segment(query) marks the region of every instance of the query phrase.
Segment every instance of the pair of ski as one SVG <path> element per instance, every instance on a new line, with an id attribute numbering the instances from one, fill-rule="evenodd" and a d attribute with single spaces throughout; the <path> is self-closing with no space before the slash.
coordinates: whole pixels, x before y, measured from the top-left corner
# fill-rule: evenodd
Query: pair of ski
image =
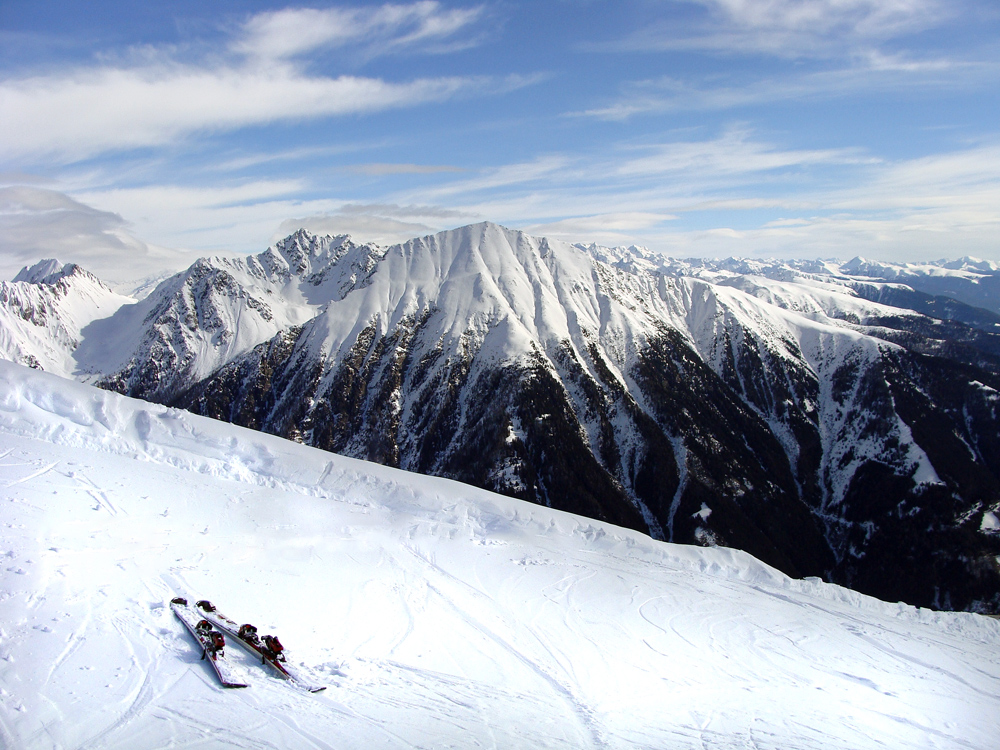
<path id="1" fill-rule="evenodd" d="M 178 597 L 171 601 L 171 608 L 203 648 L 203 658 L 208 658 L 222 685 L 226 687 L 249 687 L 224 656 L 224 634 L 240 643 L 245 649 L 261 658 L 263 664 L 269 665 L 283 678 L 312 693 L 324 690 L 325 686 L 314 685 L 297 673 L 288 663 L 283 649 L 276 637 L 266 636 L 262 639 L 257 637 L 255 628 L 249 625 L 239 626 L 236 622 L 219 612 L 210 602 L 204 600 L 198 601 L 193 609 L 184 598 Z"/>

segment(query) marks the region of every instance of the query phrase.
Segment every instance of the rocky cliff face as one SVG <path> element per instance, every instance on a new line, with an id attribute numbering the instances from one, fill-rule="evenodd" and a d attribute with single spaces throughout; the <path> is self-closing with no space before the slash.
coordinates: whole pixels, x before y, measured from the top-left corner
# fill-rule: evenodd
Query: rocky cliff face
<path id="1" fill-rule="evenodd" d="M 679 262 L 639 250 L 570 246 L 483 223 L 384 249 L 300 233 L 245 261 L 201 261 L 107 324 L 122 357 L 106 357 L 102 385 L 342 453 L 464 482 L 630 527 L 673 541 L 736 546 L 794 575 L 819 575 L 883 597 L 942 607 L 1000 610 L 1000 479 L 1000 337 L 990 329 L 989 313 L 955 302 L 948 321 L 916 312 L 929 296 L 820 263 Z"/>

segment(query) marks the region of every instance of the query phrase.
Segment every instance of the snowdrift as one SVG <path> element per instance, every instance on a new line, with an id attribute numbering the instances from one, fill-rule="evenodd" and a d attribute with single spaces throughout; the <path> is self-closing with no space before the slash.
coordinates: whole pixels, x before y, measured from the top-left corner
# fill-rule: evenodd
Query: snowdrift
<path id="1" fill-rule="evenodd" d="M 461 485 L 353 460 L 0 362 L 0 746 L 7 748 L 137 748 L 230 746 L 260 748 L 862 748 L 993 748 L 1000 730 L 1000 622 L 968 613 L 939 613 L 878 601 L 817 580 L 795 581 L 739 551 L 660 544 L 641 534 Z M 329 687 L 317 695 L 293 689 L 234 647 L 228 652 L 251 686 L 241 691 L 223 689 L 167 603 L 175 595 L 212 599 L 229 615 L 280 635 L 298 668 Z"/>

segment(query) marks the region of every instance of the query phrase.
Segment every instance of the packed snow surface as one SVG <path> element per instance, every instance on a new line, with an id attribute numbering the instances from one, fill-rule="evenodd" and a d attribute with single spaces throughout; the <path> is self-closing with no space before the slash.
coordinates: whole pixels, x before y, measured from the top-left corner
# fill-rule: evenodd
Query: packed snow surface
<path id="1" fill-rule="evenodd" d="M 794 581 L 739 551 L 660 544 L 641 534 L 449 482 L 356 461 L 0 362 L 0 748 L 781 748 L 995 748 L 1000 726 L 1000 621 L 965 613 L 938 613 L 875 600 L 817 580 Z M 233 645 L 226 650 L 251 687 L 224 689 L 167 603 L 176 596 L 211 599 L 228 616 L 280 635 L 295 665 L 328 690 L 311 695 L 279 679 Z"/>

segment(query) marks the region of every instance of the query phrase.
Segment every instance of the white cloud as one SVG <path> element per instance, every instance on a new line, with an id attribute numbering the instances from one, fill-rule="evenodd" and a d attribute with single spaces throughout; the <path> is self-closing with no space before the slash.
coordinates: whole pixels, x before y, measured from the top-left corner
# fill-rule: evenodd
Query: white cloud
<path id="1" fill-rule="evenodd" d="M 200 69 L 183 66 L 161 66 L 143 69 L 94 69 L 57 77 L 35 78 L 0 83 L 0 110 L 5 113 L 0 123 L 0 158 L 46 155 L 73 161 L 107 151 L 166 144 L 195 132 L 230 129 L 278 121 L 369 112 L 444 100 L 459 92 L 480 87 L 489 82 L 464 78 L 420 79 L 405 83 L 392 83 L 377 79 L 343 76 L 336 78 L 310 77 L 287 65 L 276 65 L 265 69 Z"/>
<path id="2" fill-rule="evenodd" d="M 350 233 L 360 240 L 390 243 L 484 219 L 574 241 L 643 245 L 675 255 L 779 255 L 797 257 L 864 255 L 889 259 L 922 259 L 970 254 L 990 258 L 1000 258 L 996 237 L 1000 224 L 1000 146 L 989 144 L 913 160 L 880 161 L 850 150 L 787 149 L 760 141 L 747 131 L 731 130 L 715 138 L 655 144 L 642 149 L 618 147 L 592 157 L 553 155 L 485 170 L 474 177 L 459 176 L 431 189 L 421 187 L 382 196 L 377 203 L 360 204 L 343 196 L 312 199 L 313 185 L 305 179 L 251 181 L 210 188 L 177 185 L 111 189 L 76 186 L 71 197 L 35 186 L 6 190 L 0 199 L 0 236 L 4 236 L 8 277 L 23 264 L 54 255 L 116 278 L 133 278 L 163 268 L 189 264 L 195 252 L 158 253 L 151 244 L 209 252 L 255 252 L 301 226 L 321 233 Z"/>
<path id="3" fill-rule="evenodd" d="M 916 58 L 900 54 L 888 55 L 875 50 L 868 50 L 855 56 L 848 66 L 835 69 L 734 82 L 728 85 L 687 81 L 671 77 L 634 81 L 623 84 L 621 95 L 611 103 L 568 114 L 622 122 L 638 114 L 684 111 L 715 111 L 792 101 L 799 103 L 812 99 L 826 100 L 866 93 L 932 89 L 952 93 L 962 89 L 991 85 L 1000 73 L 996 63 L 962 61 L 944 58 Z"/>
<path id="4" fill-rule="evenodd" d="M 254 152 L 231 155 L 220 162 L 205 166 L 207 170 L 222 172 L 239 171 L 267 164 L 310 160 L 342 154 L 365 149 L 364 145 L 343 143 L 338 145 L 317 147 L 313 146 L 267 152 Z"/>
<path id="5" fill-rule="evenodd" d="M 317 213 L 334 210 L 344 202 L 334 199 L 302 200 L 307 184 L 298 180 L 258 180 L 249 182 L 209 187 L 178 185 L 153 185 L 128 188 L 93 188 L 74 191 L 74 196 L 87 205 L 100 209 L 114 209 L 130 219 L 135 233 L 161 245 L 183 249 L 186 255 L 223 252 L 248 252 L 263 249 L 275 228 L 287 217 L 303 213 Z"/>
<path id="6" fill-rule="evenodd" d="M 528 162 L 510 164 L 488 170 L 480 176 L 421 191 L 422 195 L 453 202 L 479 200 L 476 211 L 489 216 L 489 210 L 506 210 L 506 196 L 517 195 L 526 206 L 534 206 L 534 217 L 575 216 L 593 213 L 675 212 L 677 206 L 701 205 L 706 210 L 722 207 L 721 200 L 733 207 L 741 200 L 747 208 L 761 208 L 774 201 L 802 203 L 803 188 L 831 168 L 867 168 L 880 162 L 860 149 L 790 149 L 758 139 L 749 129 L 734 127 L 711 139 L 674 141 L 614 147 L 597 156 L 589 157 L 549 154 Z M 760 195 L 765 186 L 777 195 L 764 198 Z M 573 207 L 574 200 L 589 208 Z M 781 186 L 793 186 L 787 194 Z"/>
<path id="7" fill-rule="evenodd" d="M 43 258 L 55 258 L 64 262 L 76 262 L 104 279 L 119 280 L 145 275 L 148 267 L 168 266 L 177 262 L 176 255 L 143 242 L 132 233 L 130 225 L 117 213 L 95 209 L 58 191 L 31 186 L 0 186 L 0 235 L 3 239 L 0 249 L 0 278 L 11 279 L 20 268 Z"/>
<path id="8" fill-rule="evenodd" d="M 779 169 L 820 164 L 840 164 L 867 161 L 854 149 L 786 150 L 752 140 L 748 131 L 733 129 L 714 140 L 706 141 L 676 142 L 652 147 L 647 155 L 625 161 L 614 170 L 617 174 L 625 176 L 657 175 L 680 172 L 699 173 L 706 176 L 719 175 L 744 175 Z"/>
<path id="9" fill-rule="evenodd" d="M 912 260 L 973 255 L 1000 260 L 1000 246 L 995 239 L 1000 228 L 1000 146 L 988 144 L 954 152 L 901 161 L 874 163 L 852 178 L 850 187 L 812 189 L 785 199 L 789 215 L 777 220 L 762 221 L 759 226 L 740 230 L 728 239 L 718 234 L 685 233 L 668 241 L 692 249 L 698 246 L 712 254 L 781 255 L 785 257 L 822 256 L 850 257 L 859 254 L 881 259 Z M 745 227 L 754 214 L 752 201 L 746 215 L 738 222 Z M 705 205 L 691 205 L 686 210 L 704 210 Z M 740 205 L 729 206 L 740 212 Z"/>
<path id="10" fill-rule="evenodd" d="M 557 155 L 543 155 L 532 161 L 511 164 L 485 170 L 479 176 L 450 183 L 430 189 L 423 190 L 422 194 L 427 198 L 442 199 L 459 194 L 468 195 L 483 191 L 553 179 L 565 180 L 571 161 L 568 157 Z"/>
<path id="11" fill-rule="evenodd" d="M 523 227 L 525 231 L 540 236 L 544 236 L 572 242 L 595 243 L 607 246 L 614 246 L 635 244 L 637 236 L 644 235 L 664 224 L 678 219 L 675 215 L 649 212 L 616 212 L 573 217 L 554 221 L 531 224 Z"/>
<path id="12" fill-rule="evenodd" d="M 406 5 L 384 5 L 373 8 L 289 9 L 253 15 L 230 44 L 230 53 L 197 59 L 190 49 L 152 48 L 137 51 L 128 59 L 31 76 L 0 79 L 0 159 L 80 160 L 107 152 L 169 144 L 196 133 L 231 130 L 253 125 L 365 113 L 443 101 L 463 92 L 504 92 L 529 84 L 537 79 L 513 76 L 502 79 L 457 76 L 424 78 L 401 82 L 351 75 L 329 76 L 309 73 L 301 56 L 318 48 L 353 43 L 380 51 L 426 48 L 427 43 L 446 40 L 481 17 L 483 8 L 447 9 L 426 0 Z"/>
<path id="13" fill-rule="evenodd" d="M 945 9 L 938 0 L 688 0 L 704 5 L 729 19 L 737 26 L 750 29 L 764 29 L 821 34 L 839 31 L 860 35 L 886 37 L 935 24 Z"/>
<path id="14" fill-rule="evenodd" d="M 126 214 L 132 216 L 142 216 L 150 214 L 154 208 L 163 213 L 171 212 L 218 209 L 256 204 L 282 199 L 290 199 L 305 190 L 306 184 L 299 180 L 259 180 L 230 185 L 213 187 L 195 187 L 171 185 L 155 185 L 132 188 L 95 189 L 78 191 L 77 198 L 91 205 L 113 205 Z"/>
<path id="15" fill-rule="evenodd" d="M 389 244 L 474 221 L 477 217 L 434 206 L 345 203 L 336 199 L 305 201 L 295 199 L 303 186 L 292 181 L 259 181 L 222 188 L 192 188 L 180 186 L 164 186 L 84 192 L 73 198 L 59 191 L 27 186 L 0 187 L 0 278 L 11 279 L 22 267 L 53 256 L 63 262 L 76 262 L 108 282 L 122 284 L 186 267 L 198 257 L 208 254 L 238 254 L 262 251 L 268 244 L 303 227 L 317 233 L 350 234 L 358 240 Z M 99 208 L 113 205 L 136 222 L 126 221 L 121 214 Z M 161 245 L 150 244 L 136 236 L 154 237 Z"/>
<path id="16" fill-rule="evenodd" d="M 351 43 L 362 44 L 373 52 L 381 53 L 449 37 L 471 25 L 483 15 L 483 8 L 445 9 L 437 2 L 426 0 L 406 5 L 389 4 L 373 8 L 292 8 L 255 15 L 246 24 L 241 38 L 234 43 L 233 50 L 247 55 L 271 60 L 289 58 L 323 47 L 337 47 Z"/>
<path id="17" fill-rule="evenodd" d="M 566 217 L 667 215 L 682 211 L 757 210 L 794 203 L 798 211 L 807 202 L 805 188 L 815 191 L 816 175 L 833 168 L 855 170 L 874 166 L 879 162 L 858 149 L 786 149 L 755 139 L 750 131 L 734 128 L 713 139 L 682 141 L 623 147 L 589 158 L 550 153 L 534 160 L 495 167 L 475 176 L 392 196 L 397 202 L 432 201 L 455 207 L 471 216 L 547 226 Z M 765 199 L 760 194 L 765 184 L 770 194 Z"/>
<path id="18" fill-rule="evenodd" d="M 394 244 L 454 226 L 472 222 L 477 218 L 460 212 L 432 206 L 384 204 L 347 204 L 332 212 L 290 219 L 283 222 L 272 237 L 272 241 L 285 236 L 300 228 L 322 234 L 349 234 L 358 241 L 369 241 L 381 244 Z"/>
<path id="19" fill-rule="evenodd" d="M 868 218 L 844 214 L 781 222 L 773 226 L 737 229 L 720 227 L 709 230 L 664 233 L 649 241 L 652 246 L 671 255 L 807 258 L 822 257 L 846 259 L 858 255 L 882 260 L 905 261 L 933 260 L 971 255 L 988 259 L 1000 260 L 995 241 L 996 225 L 963 225 L 960 230 L 948 229 L 935 221 L 927 224 L 914 223 L 907 217 Z"/>
<path id="20" fill-rule="evenodd" d="M 677 0 L 704 7 L 708 16 L 702 23 L 681 27 L 665 24 L 651 24 L 615 46 L 626 49 L 704 49 L 727 53 L 738 52 L 760 52 L 785 57 L 821 57 L 836 55 L 911 33 L 938 26 L 949 18 L 954 6 L 938 0 Z"/>
<path id="21" fill-rule="evenodd" d="M 649 152 L 623 162 L 620 158 L 569 159 L 556 154 L 533 162 L 497 168 L 477 180 L 457 180 L 439 189 L 440 196 L 469 216 L 487 218 L 536 232 L 574 240 L 646 245 L 675 255 L 777 255 L 800 257 L 868 255 L 881 258 L 934 258 L 969 254 L 1000 259 L 997 231 L 1000 227 L 1000 146 L 984 145 L 950 153 L 894 162 L 872 158 L 857 150 L 787 150 L 754 139 L 751 134 L 736 129 L 716 139 L 662 144 L 647 148 Z"/>
<path id="22" fill-rule="evenodd" d="M 407 204 L 361 204 L 337 198 L 303 199 L 309 185 L 295 180 L 262 180 L 222 187 L 152 186 L 123 189 L 92 189 L 75 193 L 79 201 L 94 210 L 113 206 L 132 219 L 131 230 L 162 245 L 179 248 L 198 248 L 179 252 L 190 264 L 196 256 L 208 253 L 241 253 L 261 251 L 271 242 L 304 227 L 316 233 L 350 234 L 360 241 L 391 243 L 482 219 L 466 212 L 412 202 Z"/>
<path id="23" fill-rule="evenodd" d="M 430 165 L 403 163 L 369 163 L 353 165 L 346 169 L 351 172 L 372 176 L 382 176 L 406 174 L 429 174 L 461 172 L 466 171 L 460 167 L 445 165 Z"/>
<path id="24" fill-rule="evenodd" d="M 438 206 L 417 204 L 360 204 L 336 198 L 303 199 L 310 186 L 300 180 L 258 180 L 217 187 L 154 185 L 126 188 L 102 188 L 77 186 L 72 197 L 63 192 L 29 186 L 0 186 L 0 278 L 13 276 L 21 267 L 45 257 L 56 257 L 64 262 L 77 262 L 108 281 L 122 282 L 185 267 L 202 255 L 260 252 L 272 241 L 303 227 L 319 233 L 350 233 L 358 240 L 391 243 L 479 220 L 478 216 Z"/>

